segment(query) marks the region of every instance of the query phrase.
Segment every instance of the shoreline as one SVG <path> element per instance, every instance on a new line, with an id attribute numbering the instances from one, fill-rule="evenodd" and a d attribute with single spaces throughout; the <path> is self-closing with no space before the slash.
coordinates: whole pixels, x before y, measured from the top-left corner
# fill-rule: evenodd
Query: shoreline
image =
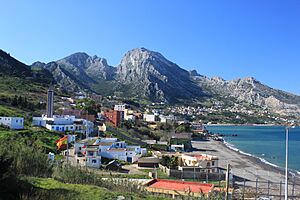
<path id="1" fill-rule="evenodd" d="M 245 152 L 235 147 L 230 143 L 224 140 L 222 141 L 224 142 L 219 141 L 223 146 L 235 152 L 248 157 L 248 159 L 255 161 L 258 165 L 261 165 L 261 167 L 267 170 L 271 170 L 278 173 L 286 175 L 285 174 L 285 168 L 277 165 L 266 160 L 257 156 Z M 300 181 L 300 171 L 293 169 L 288 169 L 288 172 L 289 176 L 293 176 Z"/>
<path id="2" fill-rule="evenodd" d="M 279 183 L 281 182 L 284 183 L 285 171 L 284 169 L 278 166 L 263 159 L 247 153 L 240 150 L 232 146 L 228 142 L 210 140 L 208 141 L 192 141 L 196 147 L 197 151 L 217 156 L 219 159 L 219 167 L 226 169 L 227 164 L 231 165 L 232 172 L 236 177 L 247 180 L 254 181 L 258 179 L 261 181 L 267 181 Z M 290 180 L 293 180 L 292 177 L 295 176 L 295 181 L 300 184 L 300 178 L 299 173 L 295 173 L 295 171 L 289 170 L 289 174 Z"/>
<path id="3" fill-rule="evenodd" d="M 276 126 L 280 126 L 285 127 L 285 125 L 281 124 L 205 124 L 205 126 L 213 126 L 211 127 L 216 126 L 256 126 L 265 127 Z"/>
<path id="4" fill-rule="evenodd" d="M 229 143 L 224 140 L 225 141 L 219 143 L 223 145 L 223 146 L 231 150 L 244 156 L 247 156 L 249 160 L 253 160 L 254 161 L 259 165 L 264 168 L 270 170 L 270 169 L 275 171 L 279 173 L 285 173 L 285 169 L 264 159 L 251 154 L 240 150 L 240 149 L 233 147 L 235 146 Z"/>

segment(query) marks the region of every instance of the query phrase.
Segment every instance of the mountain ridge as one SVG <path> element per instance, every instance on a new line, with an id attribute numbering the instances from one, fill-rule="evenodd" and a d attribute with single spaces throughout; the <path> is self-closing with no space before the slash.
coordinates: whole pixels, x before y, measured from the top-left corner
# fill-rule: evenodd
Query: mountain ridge
<path id="1" fill-rule="evenodd" d="M 270 108 L 279 113 L 285 113 L 300 114 L 300 96 L 272 88 L 264 84 L 252 77 L 240 78 L 227 81 L 220 77 L 214 77 L 210 78 L 204 75 L 199 74 L 196 70 L 187 71 L 171 61 L 165 58 L 161 53 L 149 50 L 145 48 L 135 48 L 125 53 L 118 65 L 114 67 L 109 65 L 106 59 L 95 56 L 90 56 L 86 53 L 80 52 L 72 54 L 55 62 L 61 69 L 51 68 L 48 62 L 43 68 L 50 70 L 57 82 L 64 80 L 64 83 L 59 85 L 66 87 L 69 90 L 73 88 L 74 90 L 86 89 L 97 92 L 98 85 L 102 85 L 102 91 L 109 91 L 105 94 L 121 93 L 124 96 L 146 98 L 152 101 L 177 102 L 202 98 L 224 97 L 229 96 L 234 98 L 238 101 L 245 101 L 252 104 Z M 105 84 L 109 84 L 110 88 L 105 88 Z M 32 66 L 38 65 L 34 63 Z"/>

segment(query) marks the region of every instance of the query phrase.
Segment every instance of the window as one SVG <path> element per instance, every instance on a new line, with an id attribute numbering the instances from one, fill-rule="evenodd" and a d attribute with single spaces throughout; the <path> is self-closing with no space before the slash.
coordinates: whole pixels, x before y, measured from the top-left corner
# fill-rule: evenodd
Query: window
<path id="1" fill-rule="evenodd" d="M 94 152 L 88 152 L 88 156 L 93 156 L 94 154 Z"/>
<path id="2" fill-rule="evenodd" d="M 98 162 L 94 159 L 93 158 L 92 163 L 96 163 Z"/>
<path id="3" fill-rule="evenodd" d="M 212 166 L 214 166 L 215 162 L 216 161 L 212 161 Z"/>
<path id="4" fill-rule="evenodd" d="M 18 120 L 16 120 L 16 123 L 18 123 Z"/>

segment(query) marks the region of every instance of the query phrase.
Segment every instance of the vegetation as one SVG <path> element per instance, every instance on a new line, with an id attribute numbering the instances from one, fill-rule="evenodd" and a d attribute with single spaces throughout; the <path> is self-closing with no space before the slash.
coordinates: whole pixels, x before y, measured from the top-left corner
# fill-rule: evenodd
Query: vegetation
<path id="1" fill-rule="evenodd" d="M 174 156 L 162 156 L 162 160 L 161 163 L 162 165 L 167 167 L 171 169 L 176 169 L 178 166 L 178 157 Z"/>
<path id="2" fill-rule="evenodd" d="M 136 200 L 143 199 L 151 200 L 158 199 L 165 199 L 165 198 L 150 196 L 141 195 L 137 193 L 131 193 L 127 191 L 123 192 L 118 192 L 109 190 L 105 188 L 92 185 L 78 184 L 66 184 L 62 182 L 53 179 L 49 179 L 32 177 L 25 178 L 25 180 L 32 184 L 35 188 L 39 188 L 40 192 L 45 197 L 50 197 L 44 199 L 64 199 L 62 200 L 69 199 L 88 199 L 86 200 L 95 199 L 116 199 L 120 196 L 124 196 L 127 199 L 138 199 Z"/>

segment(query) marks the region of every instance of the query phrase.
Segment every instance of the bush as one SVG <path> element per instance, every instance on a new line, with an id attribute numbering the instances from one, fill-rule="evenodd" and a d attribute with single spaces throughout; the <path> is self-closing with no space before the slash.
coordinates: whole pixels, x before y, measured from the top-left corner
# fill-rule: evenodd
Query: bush
<path id="1" fill-rule="evenodd" d="M 37 149 L 16 143 L 10 144 L 11 145 L 3 144 L 1 145 L 0 150 L 0 154 L 3 158 L 11 161 L 10 164 L 9 168 L 17 175 L 37 176 L 42 177 L 47 177 L 51 176 L 52 172 L 52 164 L 48 161 L 47 156 L 38 149 Z"/>

